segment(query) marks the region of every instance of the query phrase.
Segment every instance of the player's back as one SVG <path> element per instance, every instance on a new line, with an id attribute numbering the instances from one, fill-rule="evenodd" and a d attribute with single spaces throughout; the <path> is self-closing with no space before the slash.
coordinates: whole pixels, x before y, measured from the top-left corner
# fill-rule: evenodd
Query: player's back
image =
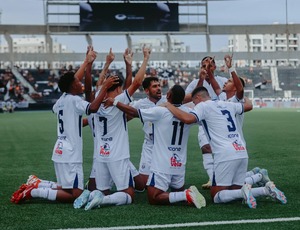
<path id="1" fill-rule="evenodd" d="M 153 124 L 154 130 L 153 134 L 154 138 L 154 143 L 152 153 L 151 170 L 157 171 L 169 174 L 183 174 L 185 171 L 185 167 L 187 155 L 187 145 L 189 133 L 190 125 L 185 124 L 172 115 L 169 110 L 163 107 L 157 107 L 145 110 L 140 110 L 141 118 L 142 121 L 151 121 Z M 180 106 L 179 108 L 187 112 L 191 110 L 184 106 Z"/>
<path id="2" fill-rule="evenodd" d="M 243 158 L 247 157 L 247 153 L 246 149 L 245 144 L 241 136 L 237 127 L 236 114 L 243 114 L 243 108 L 241 104 L 237 103 L 228 102 L 220 101 L 209 101 L 200 103 L 195 106 L 194 110 L 197 117 L 202 123 L 205 131 L 210 142 L 214 154 L 214 158 L 216 162 L 230 160 L 239 158 Z"/>

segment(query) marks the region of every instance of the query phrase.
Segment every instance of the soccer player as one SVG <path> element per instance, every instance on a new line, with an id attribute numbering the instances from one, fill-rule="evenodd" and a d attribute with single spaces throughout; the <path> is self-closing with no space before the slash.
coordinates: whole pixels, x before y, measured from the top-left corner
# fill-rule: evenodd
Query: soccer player
<path id="1" fill-rule="evenodd" d="M 193 204 L 198 208 L 204 207 L 206 203 L 205 199 L 194 185 L 188 189 L 184 189 L 185 179 L 185 171 L 187 156 L 187 147 L 190 125 L 186 125 L 177 119 L 164 107 L 158 106 L 146 109 L 136 109 L 118 102 L 114 101 L 114 103 L 117 107 L 131 116 L 140 118 L 143 123 L 151 122 L 153 130 L 152 133 L 153 143 L 150 164 L 150 173 L 147 182 L 147 190 L 149 203 L 153 205 L 164 205 L 182 201 L 186 201 Z M 167 100 L 181 110 L 186 111 L 191 111 L 188 107 L 181 105 L 185 95 L 184 89 L 180 85 L 175 85 L 167 92 Z M 170 188 L 172 192 L 166 192 Z"/>
<path id="2" fill-rule="evenodd" d="M 97 113 L 95 121 L 95 132 L 97 140 L 96 173 L 96 185 L 98 190 L 91 192 L 88 199 L 88 203 L 83 202 L 77 207 L 83 207 L 86 203 L 85 210 L 89 210 L 100 205 L 109 204 L 121 205 L 133 203 L 134 195 L 134 183 L 130 168 L 130 158 L 127 122 L 124 113 L 114 107 L 105 108 L 102 104 Z M 111 97 L 126 104 L 131 103 L 131 97 L 134 93 L 141 85 L 146 71 L 146 67 L 150 56 L 151 50 L 144 46 L 143 51 L 144 58 L 142 64 L 131 85 L 123 93 L 122 86 L 122 79 L 119 79 L 119 84 L 108 89 L 107 98 Z M 113 181 L 118 191 L 110 195 L 109 194 L 112 186 L 111 181 Z"/>
<path id="3" fill-rule="evenodd" d="M 191 94 L 194 89 L 200 86 L 204 86 L 207 89 L 210 96 L 213 100 L 217 99 L 217 96 L 213 89 L 211 84 L 210 79 L 206 70 L 209 68 L 210 72 L 213 74 L 217 67 L 216 66 L 215 61 L 213 57 L 207 56 L 202 59 L 199 74 L 199 79 L 194 80 L 187 86 L 186 91 L 186 96 L 184 101 L 185 103 L 191 101 Z M 200 124 L 198 132 L 198 142 L 202 152 L 203 161 L 203 165 L 208 175 L 209 179 L 207 183 L 202 185 L 202 189 L 209 189 L 211 184 L 213 172 L 213 155 L 211 147 L 206 137 L 203 127 Z M 215 79 L 220 87 L 222 88 L 227 81 L 227 78 L 218 76 L 215 76 Z M 212 63 L 208 68 L 207 62 Z"/>
<path id="4" fill-rule="evenodd" d="M 231 76 L 224 85 L 222 89 L 220 87 L 213 74 L 210 70 L 211 60 L 207 60 L 206 63 L 207 68 L 206 70 L 208 75 L 210 79 L 211 84 L 219 100 L 225 101 L 229 101 L 237 103 L 244 103 L 244 112 L 251 111 L 253 107 L 252 103 L 249 99 L 244 97 L 244 88 L 245 84 L 243 79 L 238 76 L 234 67 L 232 64 L 233 60 L 231 55 L 225 55 L 224 58 L 225 64 Z M 251 185 L 259 183 L 261 186 L 265 186 L 266 183 L 270 181 L 267 170 L 257 167 L 247 172 L 245 182 Z M 243 130 L 242 130 L 244 118 L 244 113 L 236 115 L 237 129 L 238 129 L 242 139 L 246 147 L 246 142 L 243 135 Z"/>
<path id="5" fill-rule="evenodd" d="M 150 174 L 150 168 L 152 155 L 153 143 L 153 125 L 151 121 L 143 122 L 144 140 L 143 144 L 142 149 L 141 157 L 139 165 L 139 170 L 141 182 L 138 188 L 139 191 L 143 191 L 145 189 L 149 174 Z M 159 105 L 167 101 L 166 96 L 162 96 L 161 86 L 158 78 L 154 76 L 149 76 L 151 77 L 146 77 L 143 81 L 142 85 L 147 97 L 137 101 L 133 101 L 130 105 L 137 109 L 145 109 L 154 107 Z"/>
<path id="6" fill-rule="evenodd" d="M 166 107 L 181 121 L 188 124 L 199 122 L 201 121 L 203 124 L 212 149 L 214 154 L 214 172 L 211 190 L 211 197 L 215 203 L 226 203 L 238 199 L 244 199 L 250 208 L 256 208 L 256 201 L 254 197 L 261 196 L 270 196 L 278 200 L 284 205 L 287 201 L 283 193 L 277 189 L 273 182 L 268 182 L 265 187 L 253 188 L 244 183 L 246 173 L 248 164 L 248 156 L 245 144 L 237 128 L 235 115 L 244 113 L 242 103 L 236 103 L 221 101 L 212 101 L 205 87 L 198 87 L 193 91 L 192 96 L 193 103 L 196 105 L 194 109 L 191 113 L 187 113 L 177 108 L 170 103 L 166 103 Z"/>
<path id="7" fill-rule="evenodd" d="M 72 202 L 83 192 L 82 147 L 82 115 L 96 112 L 105 96 L 108 88 L 119 83 L 117 78 L 113 77 L 105 82 L 99 94 L 92 103 L 85 101 L 77 95 L 84 93 L 82 91 L 82 85 L 79 79 L 74 72 L 68 72 L 60 77 L 58 84 L 62 94 L 53 107 L 53 111 L 57 116 L 57 140 L 53 150 L 52 159 L 54 162 L 55 171 L 57 179 L 57 185 L 55 189 L 41 186 L 45 184 L 41 180 L 34 178 L 25 185 L 22 185 L 13 195 L 11 201 L 17 204 L 25 200 L 33 198 L 44 198 L 50 200 L 56 200 L 62 202 Z M 96 57 L 96 53 L 91 50 L 87 55 L 84 64 L 84 69 L 90 61 L 93 61 Z"/>

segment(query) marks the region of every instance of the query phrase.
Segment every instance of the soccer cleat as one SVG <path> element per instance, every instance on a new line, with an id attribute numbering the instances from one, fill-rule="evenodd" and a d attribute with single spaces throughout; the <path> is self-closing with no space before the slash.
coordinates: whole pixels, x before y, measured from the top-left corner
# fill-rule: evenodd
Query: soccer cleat
<path id="1" fill-rule="evenodd" d="M 210 189 L 211 185 L 211 181 L 209 180 L 207 183 L 203 184 L 202 183 L 202 187 L 201 185 L 202 189 L 206 189 L 204 190 Z"/>
<path id="2" fill-rule="evenodd" d="M 18 204 L 19 203 L 23 201 L 28 200 L 32 198 L 31 193 L 32 190 L 36 188 L 34 185 L 26 185 L 26 188 L 20 193 L 19 194 L 14 201 L 14 203 Z"/>
<path id="3" fill-rule="evenodd" d="M 16 191 L 12 194 L 11 201 L 12 202 L 14 203 L 15 201 L 18 197 L 20 193 L 24 191 L 27 187 L 27 185 L 26 184 L 22 184 L 17 191 Z"/>
<path id="4" fill-rule="evenodd" d="M 101 191 L 97 190 L 94 190 L 96 191 L 92 191 L 94 192 L 94 196 L 91 201 L 89 201 L 85 207 L 85 210 L 90 210 L 94 208 L 99 208 L 102 201 L 104 197 L 104 195 Z"/>
<path id="5" fill-rule="evenodd" d="M 34 185 L 36 189 L 37 187 L 38 189 L 38 185 L 41 181 L 38 177 L 34 175 L 30 175 L 27 180 L 26 185 Z"/>
<path id="6" fill-rule="evenodd" d="M 256 184 L 261 187 L 266 185 L 267 182 L 271 181 L 268 175 L 268 171 L 266 169 L 262 169 L 258 172 L 262 175 L 262 177 L 261 181 L 260 181 Z"/>
<path id="7" fill-rule="evenodd" d="M 256 200 L 253 196 L 251 190 L 251 185 L 249 184 L 244 184 L 242 188 L 241 189 L 242 194 L 244 198 L 244 202 L 247 203 L 248 207 L 251 208 L 256 208 L 257 205 Z"/>
<path id="8" fill-rule="evenodd" d="M 261 169 L 258 167 L 256 167 L 251 170 L 254 174 L 260 173 L 259 172 Z"/>
<path id="9" fill-rule="evenodd" d="M 283 192 L 278 189 L 272 181 L 270 181 L 266 183 L 265 187 L 268 191 L 270 196 L 275 199 L 276 199 L 282 203 L 282 204 L 286 204 L 287 203 L 287 199 Z"/>
<path id="10" fill-rule="evenodd" d="M 87 204 L 89 198 L 90 192 L 89 190 L 84 190 L 80 196 L 76 199 L 75 200 L 73 204 L 73 207 L 76 209 L 78 209 L 82 207 Z"/>
<path id="11" fill-rule="evenodd" d="M 206 201 L 202 194 L 201 194 L 195 186 L 190 186 L 186 191 L 186 196 L 188 203 L 193 203 L 196 207 L 196 208 L 200 209 L 201 207 L 205 207 L 206 205 Z"/>

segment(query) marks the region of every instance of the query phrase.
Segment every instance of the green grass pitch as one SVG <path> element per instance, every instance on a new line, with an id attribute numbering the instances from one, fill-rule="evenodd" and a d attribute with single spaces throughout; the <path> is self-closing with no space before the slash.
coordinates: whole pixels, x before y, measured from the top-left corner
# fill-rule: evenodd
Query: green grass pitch
<path id="1" fill-rule="evenodd" d="M 22 183 L 26 182 L 28 175 L 34 174 L 41 178 L 55 181 L 55 175 L 53 165 L 51 160 L 52 150 L 56 137 L 56 117 L 51 111 L 18 112 L 11 114 L 0 114 L 0 229 L 48 229 L 105 227 L 150 225 L 216 221 L 241 220 L 299 217 L 300 209 L 300 179 L 300 111 L 296 109 L 255 109 L 245 115 L 244 130 L 249 156 L 249 170 L 256 166 L 268 169 L 270 178 L 274 181 L 278 188 L 284 191 L 288 200 L 287 204 L 283 205 L 266 198 L 257 198 L 257 209 L 251 210 L 239 201 L 220 205 L 212 204 L 208 190 L 201 190 L 201 184 L 207 182 L 207 176 L 203 168 L 201 155 L 197 141 L 197 127 L 193 127 L 190 133 L 188 152 L 188 159 L 186 177 L 186 187 L 195 184 L 207 200 L 207 207 L 199 210 L 183 203 L 170 206 L 152 206 L 148 204 L 146 193 L 137 193 L 134 204 L 125 206 L 106 206 L 96 210 L 86 211 L 73 209 L 72 204 L 64 204 L 37 199 L 28 201 L 20 205 L 10 203 L 10 196 Z M 287 222 L 209 226 L 203 226 L 201 229 L 265 229 L 299 229 L 300 221 Z M 140 120 L 136 119 L 129 122 L 129 131 L 131 154 L 131 161 L 138 166 L 143 137 Z M 84 138 L 84 167 L 85 179 L 88 178 L 91 169 L 93 146 L 90 128 L 86 127 L 83 132 Z M 186 227 L 186 229 L 199 229 L 199 227 Z"/>

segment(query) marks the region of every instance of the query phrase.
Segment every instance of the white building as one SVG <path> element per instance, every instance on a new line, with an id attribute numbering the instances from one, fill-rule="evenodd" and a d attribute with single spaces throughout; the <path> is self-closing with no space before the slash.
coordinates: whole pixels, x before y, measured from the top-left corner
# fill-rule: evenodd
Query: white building
<path id="1" fill-rule="evenodd" d="M 35 36 L 29 36 L 31 37 L 13 38 L 13 52 L 16 53 L 47 53 L 46 40 L 44 36 L 39 37 Z M 15 62 L 15 66 L 16 65 L 22 68 L 36 68 L 38 67 L 44 69 L 44 68 L 48 68 L 49 65 L 50 64 L 44 61 L 22 61 L 20 62 Z M 54 41 L 53 44 L 53 53 L 66 53 L 71 51 L 68 51 L 66 46 Z M 9 46 L 5 43 L 0 45 L 0 52 L 3 53 L 7 53 L 9 52 L 8 47 Z M 54 62 L 53 64 L 55 68 L 60 68 L 61 64 L 60 62 Z M 69 62 L 71 63 L 64 63 L 62 64 L 68 65 L 72 65 L 73 63 Z M 1 66 L 5 66 L 7 64 L 3 62 L 2 61 Z"/>
<path id="2" fill-rule="evenodd" d="M 290 34 L 287 39 L 287 34 L 266 34 L 262 35 L 249 35 L 249 41 L 247 41 L 246 35 L 235 35 L 229 36 L 228 41 L 228 46 L 229 52 L 259 52 L 263 51 L 266 52 L 285 51 L 289 50 L 294 51 L 300 50 L 299 45 L 300 34 Z M 296 66 L 300 64 L 298 59 L 277 59 L 263 60 L 252 60 L 249 64 L 247 60 L 238 60 L 237 63 L 238 66 L 286 66 L 290 65 L 292 66 Z"/>

